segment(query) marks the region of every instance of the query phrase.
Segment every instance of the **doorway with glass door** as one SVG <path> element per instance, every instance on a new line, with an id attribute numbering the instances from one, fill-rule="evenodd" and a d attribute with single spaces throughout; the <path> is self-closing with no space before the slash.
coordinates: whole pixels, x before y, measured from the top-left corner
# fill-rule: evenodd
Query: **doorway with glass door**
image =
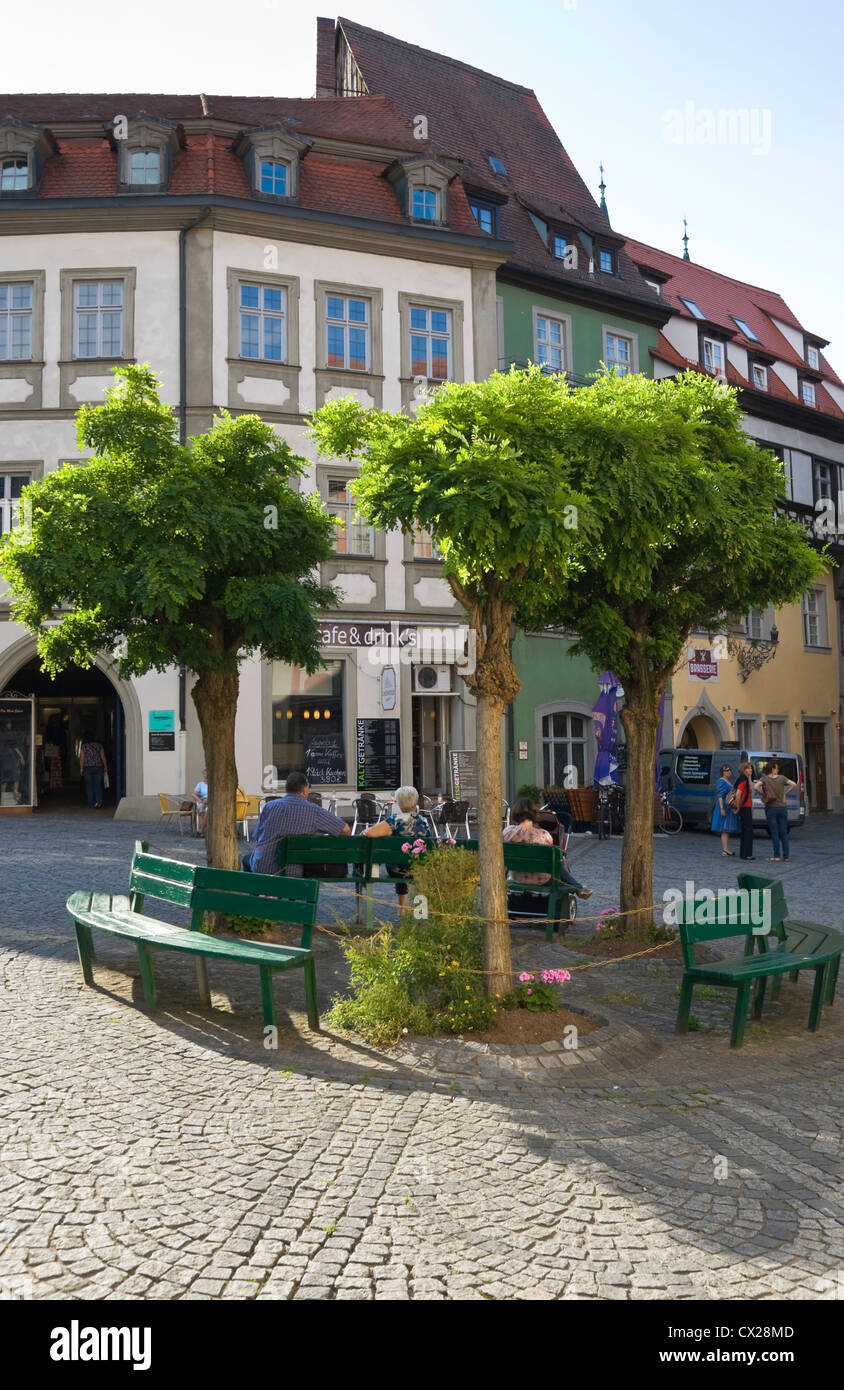
<path id="1" fill-rule="evenodd" d="M 451 704 L 449 696 L 413 694 L 412 699 L 412 732 L 413 778 L 414 785 L 421 794 L 431 797 L 448 795 L 448 749 L 449 745 Z"/>

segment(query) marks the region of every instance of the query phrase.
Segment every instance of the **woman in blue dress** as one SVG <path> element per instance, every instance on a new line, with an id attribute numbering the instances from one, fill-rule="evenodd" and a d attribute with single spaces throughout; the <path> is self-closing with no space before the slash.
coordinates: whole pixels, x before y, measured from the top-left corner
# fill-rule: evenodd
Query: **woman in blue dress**
<path id="1" fill-rule="evenodd" d="M 721 833 L 722 856 L 733 857 L 735 853 L 729 849 L 729 835 L 740 831 L 740 821 L 738 815 L 727 806 L 726 797 L 733 790 L 732 777 L 732 768 L 728 765 L 723 765 L 720 770 L 720 775 L 716 790 L 716 801 L 712 816 L 711 831 Z"/>

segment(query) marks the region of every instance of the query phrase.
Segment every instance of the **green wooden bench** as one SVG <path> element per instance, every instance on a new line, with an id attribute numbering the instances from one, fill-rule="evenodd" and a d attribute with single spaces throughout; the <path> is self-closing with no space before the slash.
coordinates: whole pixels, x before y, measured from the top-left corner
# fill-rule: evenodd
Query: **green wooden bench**
<path id="1" fill-rule="evenodd" d="M 314 959 L 310 942 L 316 915 L 319 886 L 317 881 L 219 870 L 148 854 L 146 842 L 137 842 L 130 875 L 129 897 L 77 892 L 67 900 L 67 909 L 74 922 L 79 958 L 85 983 L 92 987 L 93 931 L 100 931 L 136 942 L 145 1002 L 151 1013 L 157 1006 L 151 948 L 178 951 L 195 957 L 201 1002 L 211 1003 L 204 963 L 210 958 L 256 965 L 259 971 L 264 1024 L 274 1024 L 273 973 L 303 968 L 308 1022 L 313 1030 L 319 1029 Z M 205 912 L 220 912 L 232 916 L 257 917 L 273 922 L 300 924 L 303 929 L 299 948 L 210 936 L 201 930 Z M 145 897 L 185 907 L 191 914 L 190 928 L 169 924 L 143 913 Z"/>
<path id="2" fill-rule="evenodd" d="M 738 886 L 749 891 L 768 891 L 770 895 L 771 930 L 787 949 L 805 955 L 812 955 L 825 952 L 828 946 L 839 942 L 844 948 L 844 933 L 839 929 L 801 920 L 789 918 L 788 909 L 783 882 L 779 879 L 743 873 L 738 875 Z M 831 965 L 828 971 L 825 1004 L 833 1004 L 840 963 L 839 955 Z M 781 977 L 776 976 L 773 983 L 772 996 L 777 997 L 779 993 Z M 790 978 L 797 980 L 797 972 L 791 972 Z"/>
<path id="3" fill-rule="evenodd" d="M 407 842 L 402 835 L 373 837 L 290 836 L 278 841 L 278 864 L 282 873 L 289 865 L 302 864 L 306 877 L 314 867 L 327 863 L 347 865 L 346 878 L 354 882 L 356 894 L 356 921 L 360 922 L 360 896 L 366 892 L 366 925 L 373 926 L 374 911 L 372 885 L 376 878 L 375 869 L 393 869 L 411 874 L 412 857 L 401 850 L 401 844 Z M 562 853 L 558 846 L 503 843 L 505 870 L 509 873 L 541 873 L 549 875 L 549 884 L 512 884 L 508 886 L 547 895 L 546 939 L 551 941 L 554 931 L 571 920 L 570 904 L 575 890 L 561 879 Z M 459 848 L 477 852 L 478 840 L 472 839 L 458 841 Z"/>
<path id="4" fill-rule="evenodd" d="M 832 941 L 816 950 L 802 951 L 800 934 L 795 937 L 793 949 L 787 936 L 783 938 L 773 929 L 766 935 L 756 934 L 748 913 L 736 901 L 712 903 L 715 921 L 706 924 L 695 920 L 695 911 L 702 915 L 702 903 L 688 904 L 683 900 L 675 905 L 685 967 L 681 983 L 676 1032 L 687 1032 L 694 986 L 705 983 L 736 989 L 730 1047 L 737 1048 L 742 1045 L 751 991 L 755 984 L 753 1018 L 761 1018 L 767 979 L 814 969 L 815 978 L 808 1024 L 809 1031 L 819 1028 L 824 998 L 828 995 L 830 972 L 836 970 L 844 940 Z M 744 955 L 720 961 L 698 965 L 694 945 L 739 936 L 746 938 Z"/>

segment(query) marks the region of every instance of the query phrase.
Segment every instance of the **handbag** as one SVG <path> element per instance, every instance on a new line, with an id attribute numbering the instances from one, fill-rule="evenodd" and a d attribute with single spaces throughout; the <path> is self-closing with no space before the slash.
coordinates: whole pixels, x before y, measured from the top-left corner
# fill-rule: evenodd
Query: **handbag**
<path id="1" fill-rule="evenodd" d="M 734 788 L 725 796 L 725 803 L 728 809 L 736 814 L 739 811 L 740 807 L 738 795 L 738 789 Z"/>
<path id="2" fill-rule="evenodd" d="M 104 772 L 103 781 L 103 785 L 104 789 L 108 789 L 110 785 L 109 777 L 107 772 Z"/>

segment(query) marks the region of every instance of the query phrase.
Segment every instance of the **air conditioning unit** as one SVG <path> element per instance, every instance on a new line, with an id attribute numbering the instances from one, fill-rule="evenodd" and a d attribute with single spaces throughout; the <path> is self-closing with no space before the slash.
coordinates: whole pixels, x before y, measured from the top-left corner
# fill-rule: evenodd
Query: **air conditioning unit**
<path id="1" fill-rule="evenodd" d="M 452 668 L 448 665 L 419 665 L 413 667 L 413 689 L 418 692 L 428 694 L 451 693 L 452 687 Z"/>

